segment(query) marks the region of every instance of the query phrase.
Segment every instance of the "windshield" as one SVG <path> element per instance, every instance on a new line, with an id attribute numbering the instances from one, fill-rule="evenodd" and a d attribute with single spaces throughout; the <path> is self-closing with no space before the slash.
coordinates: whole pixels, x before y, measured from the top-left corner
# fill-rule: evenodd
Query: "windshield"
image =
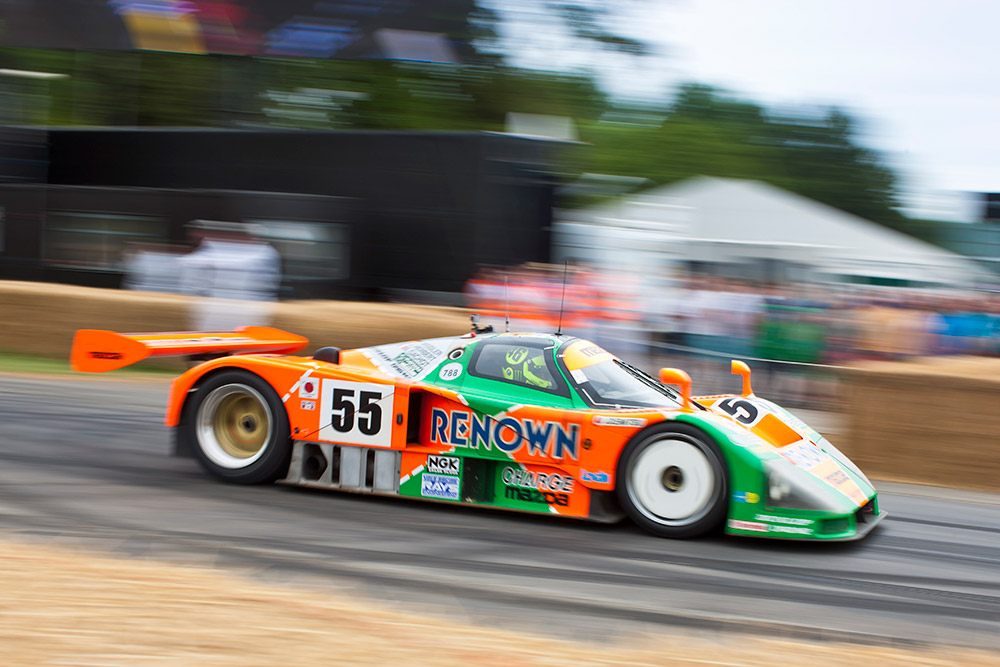
<path id="1" fill-rule="evenodd" d="M 680 405 L 676 394 L 645 373 L 617 359 L 608 359 L 600 363 L 569 371 L 582 397 L 593 407 L 623 408 L 628 407 L 659 407 Z"/>

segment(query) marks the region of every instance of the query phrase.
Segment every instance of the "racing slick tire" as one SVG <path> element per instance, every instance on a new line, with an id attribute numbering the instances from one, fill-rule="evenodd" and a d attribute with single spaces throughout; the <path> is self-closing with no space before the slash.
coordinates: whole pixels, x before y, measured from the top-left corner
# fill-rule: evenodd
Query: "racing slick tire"
<path id="1" fill-rule="evenodd" d="M 617 468 L 617 493 L 622 506 L 629 517 L 644 529 L 659 536 L 673 538 L 689 538 L 704 534 L 718 527 L 725 520 L 728 497 L 728 474 L 725 460 L 718 445 L 701 430 L 686 424 L 671 423 L 656 425 L 639 433 L 623 450 Z"/>
<path id="2" fill-rule="evenodd" d="M 184 407 L 179 436 L 192 444 L 195 456 L 208 472 L 224 481 L 242 484 L 255 484 L 272 482 L 287 472 L 291 451 L 289 419 L 283 405 L 273 388 L 259 376 L 244 370 L 228 370 L 210 376 L 198 387 L 189 404 Z"/>

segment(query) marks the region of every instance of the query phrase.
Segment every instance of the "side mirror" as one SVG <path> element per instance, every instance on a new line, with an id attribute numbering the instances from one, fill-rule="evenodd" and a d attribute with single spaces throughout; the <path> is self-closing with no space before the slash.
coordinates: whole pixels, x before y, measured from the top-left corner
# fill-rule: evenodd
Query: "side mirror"
<path id="1" fill-rule="evenodd" d="M 673 368 L 661 368 L 659 372 L 659 379 L 661 383 L 666 384 L 675 385 L 680 388 L 682 399 L 682 409 L 685 411 L 691 411 L 691 386 L 692 382 L 690 376 L 684 370 Z"/>
<path id="2" fill-rule="evenodd" d="M 742 396 L 747 397 L 754 395 L 751 385 L 751 371 L 749 367 L 745 362 L 736 360 L 731 360 L 731 374 L 742 376 Z"/>

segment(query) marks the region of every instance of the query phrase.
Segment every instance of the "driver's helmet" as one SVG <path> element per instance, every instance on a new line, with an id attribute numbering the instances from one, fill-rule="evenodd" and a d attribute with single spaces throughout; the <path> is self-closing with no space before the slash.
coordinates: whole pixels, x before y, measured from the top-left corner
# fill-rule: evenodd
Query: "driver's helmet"
<path id="1" fill-rule="evenodd" d="M 529 352 L 527 348 L 519 346 L 520 347 L 514 347 L 507 351 L 505 359 L 508 364 L 515 365 L 519 365 L 524 362 L 527 357 Z"/>

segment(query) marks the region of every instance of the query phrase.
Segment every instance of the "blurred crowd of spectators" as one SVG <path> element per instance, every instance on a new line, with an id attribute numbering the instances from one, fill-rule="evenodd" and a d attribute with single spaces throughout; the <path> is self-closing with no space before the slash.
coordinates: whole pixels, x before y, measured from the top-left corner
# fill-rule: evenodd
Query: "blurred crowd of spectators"
<path id="1" fill-rule="evenodd" d="M 253 226 L 241 223 L 199 220 L 188 224 L 189 246 L 134 244 L 124 253 L 125 273 L 123 287 L 139 291 L 175 293 L 201 297 L 191 301 L 190 324 L 192 329 L 200 331 L 229 331 L 239 326 L 268 325 L 271 319 L 271 303 L 277 299 L 281 276 L 281 257 L 274 248 L 255 234 Z"/>
<path id="2" fill-rule="evenodd" d="M 769 284 L 710 276 L 692 276 L 655 282 L 578 267 L 530 265 L 507 269 L 485 269 L 466 285 L 467 303 L 501 330 L 508 311 L 512 331 L 555 331 L 563 299 L 562 331 L 594 340 L 616 354 L 670 352 L 675 354 L 753 358 L 789 362 L 837 365 L 860 359 L 897 359 L 913 356 L 956 354 L 1000 355 L 1000 295 L 994 293 L 851 285 Z M 563 297 L 564 269 L 567 284 Z"/>

